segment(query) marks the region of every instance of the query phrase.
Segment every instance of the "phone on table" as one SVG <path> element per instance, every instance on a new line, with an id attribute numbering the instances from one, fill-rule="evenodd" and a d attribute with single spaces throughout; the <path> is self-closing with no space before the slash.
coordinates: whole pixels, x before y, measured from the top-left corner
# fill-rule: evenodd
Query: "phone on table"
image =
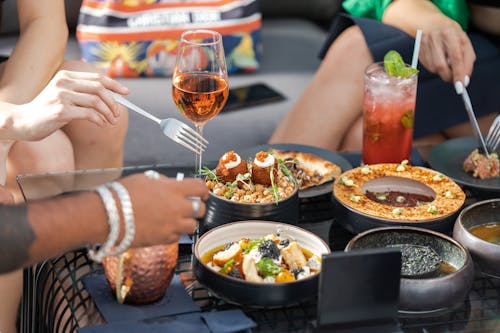
<path id="1" fill-rule="evenodd" d="M 279 92 L 270 87 L 264 83 L 256 83 L 251 85 L 232 88 L 229 89 L 229 95 L 226 104 L 220 112 L 225 112 L 263 104 L 285 100 L 285 97 Z"/>

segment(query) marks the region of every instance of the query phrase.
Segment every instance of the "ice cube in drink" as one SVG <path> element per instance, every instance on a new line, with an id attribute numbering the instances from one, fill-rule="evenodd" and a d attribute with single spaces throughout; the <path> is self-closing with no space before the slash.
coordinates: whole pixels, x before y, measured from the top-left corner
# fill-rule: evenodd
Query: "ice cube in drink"
<path id="1" fill-rule="evenodd" d="M 389 163 L 399 163 L 405 159 L 410 160 L 412 144 L 414 116 L 417 82 L 417 74 L 404 78 L 392 76 L 386 73 L 384 69 L 384 64 L 380 62 L 370 65 L 365 72 L 364 100 L 363 105 L 363 143 L 362 160 L 364 164 Z"/>

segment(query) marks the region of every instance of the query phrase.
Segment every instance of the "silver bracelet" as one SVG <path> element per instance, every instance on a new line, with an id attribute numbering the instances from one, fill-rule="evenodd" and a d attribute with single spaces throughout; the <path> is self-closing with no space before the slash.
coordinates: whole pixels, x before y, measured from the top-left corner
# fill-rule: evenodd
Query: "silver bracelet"
<path id="1" fill-rule="evenodd" d="M 123 215 L 124 219 L 125 231 L 124 236 L 121 242 L 111 255 L 117 255 L 123 252 L 129 248 L 132 243 L 135 236 L 135 222 L 133 209 L 132 204 L 129 193 L 125 187 L 119 182 L 116 181 L 106 185 L 115 190 L 120 200 Z"/>
<path id="2" fill-rule="evenodd" d="M 118 238 L 120 229 L 120 218 L 116 204 L 116 203 L 111 192 L 105 185 L 101 185 L 96 188 L 96 191 L 100 196 L 106 210 L 110 229 L 108 237 L 104 244 L 100 247 L 98 251 L 91 249 L 88 251 L 89 257 L 93 260 L 97 262 L 101 262 L 103 257 L 109 255 L 109 252 L 116 242 Z"/>

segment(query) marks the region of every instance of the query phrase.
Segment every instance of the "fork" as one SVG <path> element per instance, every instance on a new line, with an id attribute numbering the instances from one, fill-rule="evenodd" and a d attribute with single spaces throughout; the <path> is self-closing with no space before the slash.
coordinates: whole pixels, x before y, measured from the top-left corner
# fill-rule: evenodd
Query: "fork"
<path id="1" fill-rule="evenodd" d="M 126 99 L 121 95 L 111 92 L 115 100 L 119 103 L 141 115 L 159 124 L 164 134 L 171 139 L 197 154 L 199 154 L 207 148 L 208 141 L 186 124 L 174 118 L 159 119 Z"/>
<path id="2" fill-rule="evenodd" d="M 495 152 L 497 147 L 500 143 L 500 114 L 498 115 L 497 115 L 492 124 L 485 139 L 485 142 L 487 147 L 491 152 Z"/>

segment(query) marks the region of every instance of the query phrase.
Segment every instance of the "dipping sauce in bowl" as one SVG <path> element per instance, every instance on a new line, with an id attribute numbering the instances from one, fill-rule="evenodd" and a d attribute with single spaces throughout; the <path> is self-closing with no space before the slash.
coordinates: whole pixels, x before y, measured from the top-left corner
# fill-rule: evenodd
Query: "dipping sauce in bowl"
<path id="1" fill-rule="evenodd" d="M 481 225 L 475 226 L 469 229 L 469 232 L 475 236 L 484 240 L 488 242 L 500 245 L 500 222 L 495 222 L 493 223 L 489 223 Z"/>

